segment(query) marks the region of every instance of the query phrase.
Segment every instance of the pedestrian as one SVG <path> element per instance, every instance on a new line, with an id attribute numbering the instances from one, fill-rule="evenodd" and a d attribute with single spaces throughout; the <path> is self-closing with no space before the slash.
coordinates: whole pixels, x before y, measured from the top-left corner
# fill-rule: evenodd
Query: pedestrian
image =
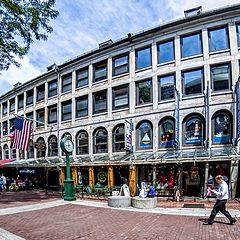
<path id="1" fill-rule="evenodd" d="M 0 192 L 2 192 L 4 184 L 2 177 L 0 177 Z"/>
<path id="2" fill-rule="evenodd" d="M 7 190 L 6 189 L 7 182 L 6 178 L 2 172 L 2 176 L 1 177 L 3 181 L 3 189 Z"/>
<path id="3" fill-rule="evenodd" d="M 223 176 L 219 175 L 214 178 L 219 185 L 219 186 L 218 190 L 211 190 L 215 195 L 216 193 L 217 198 L 216 202 L 214 206 L 208 219 L 206 219 L 203 223 L 203 225 L 212 225 L 213 221 L 215 217 L 219 211 L 226 216 L 229 220 L 231 225 L 232 225 L 236 222 L 236 218 L 235 220 L 226 209 L 226 206 L 225 206 L 229 197 L 229 192 L 227 183 L 223 180 Z"/>

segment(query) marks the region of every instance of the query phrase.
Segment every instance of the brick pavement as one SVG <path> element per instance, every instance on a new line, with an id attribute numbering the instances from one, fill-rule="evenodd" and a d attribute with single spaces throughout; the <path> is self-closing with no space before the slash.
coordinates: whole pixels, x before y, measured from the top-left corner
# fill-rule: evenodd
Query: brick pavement
<path id="1" fill-rule="evenodd" d="M 220 239 L 229 240 L 235 240 L 240 239 L 240 235 L 239 226 L 240 228 L 239 218 L 235 225 L 229 225 L 226 218 L 217 218 L 218 223 L 215 223 L 211 226 L 203 226 L 198 217 L 190 216 L 184 216 L 178 215 L 176 216 L 145 212 L 117 210 L 109 208 L 100 208 L 69 203 L 59 206 L 32 211 L 22 212 L 9 215 L 0 216 L 0 224 L 1 228 L 27 240 L 48 240 L 61 239 L 65 240 L 72 239 L 81 239 L 88 240 L 103 239 L 120 240 L 124 239 L 139 240 L 143 239 L 184 240 L 216 240 Z M 44 203 L 48 201 L 52 201 L 56 198 L 59 199 L 59 197 L 49 197 L 49 199 L 42 199 L 41 196 L 39 202 L 35 199 L 31 199 L 29 193 L 26 204 L 22 195 L 22 201 L 18 202 L 16 206 L 36 203 Z M 12 201 L 10 205 L 7 205 L 1 201 L 10 197 L 8 196 L 0 197 L 0 208 L 8 206 L 14 207 L 14 194 L 12 194 Z M 174 206 L 174 202 L 166 201 L 159 201 L 158 204 L 165 203 Z M 11 240 L 16 238 L 2 238 Z M 237 206 L 237 203 L 233 203 Z"/>

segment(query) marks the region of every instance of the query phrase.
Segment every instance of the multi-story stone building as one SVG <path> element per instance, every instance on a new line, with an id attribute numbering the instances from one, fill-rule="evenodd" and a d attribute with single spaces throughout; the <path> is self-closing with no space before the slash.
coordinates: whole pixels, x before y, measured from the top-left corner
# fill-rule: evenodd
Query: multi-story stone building
<path id="1" fill-rule="evenodd" d="M 60 171 L 60 184 L 64 178 L 64 157 L 59 147 L 59 141 L 66 133 L 72 138 L 75 148 L 71 158 L 72 175 L 76 185 L 78 181 L 91 187 L 98 185 L 111 187 L 118 186 L 128 181 L 132 195 L 137 194 L 137 185 L 144 180 L 154 183 L 159 196 L 173 195 L 176 189 L 180 189 L 185 196 L 205 197 L 211 178 L 219 174 L 224 175 L 234 197 L 240 192 L 238 147 L 239 130 L 239 89 L 238 84 L 240 51 L 240 5 L 234 5 L 229 7 L 201 13 L 201 7 L 187 12 L 185 17 L 136 34 L 129 34 L 124 38 L 114 42 L 110 40 L 100 44 L 98 49 L 86 53 L 57 66 L 50 66 L 46 73 L 26 83 L 16 86 L 10 91 L 0 97 L 1 111 L 1 159 L 16 159 L 4 165 L 6 170 L 11 167 L 34 169 L 50 185 L 58 185 L 58 171 Z M 9 135 L 13 129 L 15 115 L 34 119 L 34 129 L 28 152 L 11 150 Z M 132 151 L 125 151 L 126 128 L 128 132 L 128 139 L 132 140 Z"/>

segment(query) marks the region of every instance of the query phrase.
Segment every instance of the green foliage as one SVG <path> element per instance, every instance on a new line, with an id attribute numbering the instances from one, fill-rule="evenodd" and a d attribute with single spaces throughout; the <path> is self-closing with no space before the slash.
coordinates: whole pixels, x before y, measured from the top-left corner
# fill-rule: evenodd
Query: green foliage
<path id="1" fill-rule="evenodd" d="M 52 32 L 53 30 L 49 23 L 51 19 L 54 19 L 58 16 L 59 12 L 53 9 L 56 0 L 0 0 L 0 71 L 4 70 L 8 70 L 9 66 L 13 64 L 19 67 L 19 63 L 15 59 L 16 55 L 21 58 L 28 53 L 30 46 L 34 39 L 39 40 L 47 40 L 48 34 Z"/>

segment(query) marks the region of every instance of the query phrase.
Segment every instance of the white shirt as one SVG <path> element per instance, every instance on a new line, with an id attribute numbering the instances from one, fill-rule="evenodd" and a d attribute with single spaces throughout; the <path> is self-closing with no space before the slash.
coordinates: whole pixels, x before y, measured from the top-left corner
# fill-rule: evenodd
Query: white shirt
<path id="1" fill-rule="evenodd" d="M 229 196 L 228 186 L 226 182 L 225 181 L 221 181 L 223 182 L 219 185 L 219 189 L 216 191 L 212 191 L 217 195 L 217 199 L 222 200 L 228 200 Z"/>

